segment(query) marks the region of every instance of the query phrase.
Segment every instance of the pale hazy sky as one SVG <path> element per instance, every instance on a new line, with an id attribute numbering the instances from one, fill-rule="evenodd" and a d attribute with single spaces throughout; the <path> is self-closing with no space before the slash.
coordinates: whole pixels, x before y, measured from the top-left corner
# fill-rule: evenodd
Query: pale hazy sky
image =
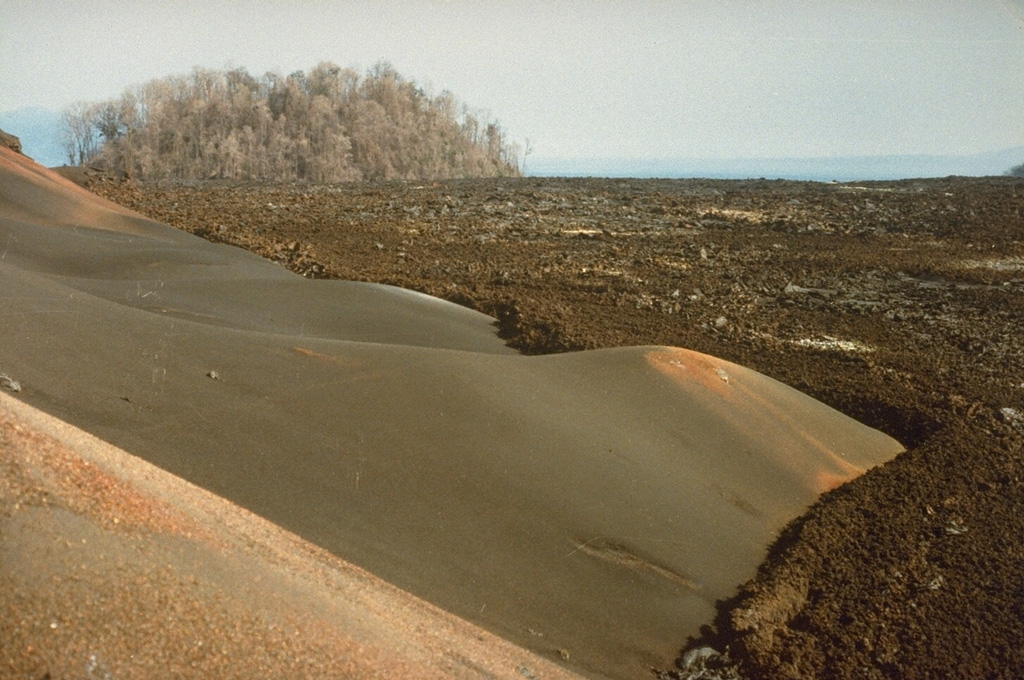
<path id="1" fill-rule="evenodd" d="M 59 108 L 75 100 L 99 100 L 119 95 L 126 86 L 201 66 L 215 68 L 243 66 L 257 76 L 270 69 L 286 74 L 327 60 L 363 71 L 381 58 L 428 90 L 450 89 L 461 101 L 495 116 L 515 140 L 532 139 L 535 158 L 681 158 L 862 155 L 915 153 L 966 154 L 1024 145 L 1024 0 L 661 1 L 627 0 L 598 1 L 382 0 L 361 2 L 168 0 L 3 0 L 0 27 L 0 112 L 31 106 Z"/>

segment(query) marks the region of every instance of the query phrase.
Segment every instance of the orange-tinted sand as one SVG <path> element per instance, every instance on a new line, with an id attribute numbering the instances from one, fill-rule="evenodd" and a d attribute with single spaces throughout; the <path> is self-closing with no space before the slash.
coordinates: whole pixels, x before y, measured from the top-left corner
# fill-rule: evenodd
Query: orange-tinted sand
<path id="1" fill-rule="evenodd" d="M 714 604 L 751 576 L 776 532 L 825 490 L 898 453 L 900 444 L 771 379 L 707 356 L 670 348 L 629 348 L 540 357 L 520 357 L 502 344 L 489 317 L 422 295 L 378 285 L 306 280 L 238 249 L 216 245 L 122 211 L 57 183 L 44 186 L 36 178 L 49 176 L 0 150 L 0 370 L 21 381 L 20 399 L 272 521 L 396 586 L 547 658 L 591 677 L 647 678 L 650 667 L 668 667 L 685 638 L 713 617 Z M 36 582 L 34 596 L 47 597 L 47 585 Z"/>
<path id="2" fill-rule="evenodd" d="M 570 678 L 571 674 L 390 585 L 238 507 L 7 396 L 0 393 L 0 637 L 0 675 L 6 678 L 77 677 L 150 678 L 169 677 L 522 678 L 527 673 L 539 678 Z"/>

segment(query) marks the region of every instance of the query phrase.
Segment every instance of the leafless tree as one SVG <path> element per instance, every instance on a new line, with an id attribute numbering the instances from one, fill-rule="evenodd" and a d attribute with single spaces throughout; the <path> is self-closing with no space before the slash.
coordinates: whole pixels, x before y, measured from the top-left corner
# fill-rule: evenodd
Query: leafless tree
<path id="1" fill-rule="evenodd" d="M 533 150 L 533 146 L 531 140 L 527 137 L 525 140 L 525 144 L 522 151 L 522 162 L 520 170 L 521 174 L 525 175 L 527 172 L 527 157 L 531 154 Z"/>
<path id="2" fill-rule="evenodd" d="M 223 72 L 196 68 L 189 76 L 170 76 L 127 91 L 121 98 L 82 109 L 68 119 L 82 122 L 76 134 L 94 144 L 102 137 L 102 158 L 114 169 L 128 171 L 141 178 L 166 179 L 236 178 L 241 179 L 335 182 L 357 179 L 441 178 L 519 174 L 518 145 L 507 143 L 502 127 L 461 105 L 449 91 L 431 97 L 386 62 L 378 63 L 363 76 L 324 61 L 307 72 L 297 71 L 285 77 L 271 72 L 257 79 L 241 68 Z"/>
<path id="3" fill-rule="evenodd" d="M 85 165 L 96 155 L 100 148 L 96 124 L 100 106 L 82 102 L 77 102 L 66 107 L 61 113 L 60 130 L 61 143 L 70 165 Z"/>

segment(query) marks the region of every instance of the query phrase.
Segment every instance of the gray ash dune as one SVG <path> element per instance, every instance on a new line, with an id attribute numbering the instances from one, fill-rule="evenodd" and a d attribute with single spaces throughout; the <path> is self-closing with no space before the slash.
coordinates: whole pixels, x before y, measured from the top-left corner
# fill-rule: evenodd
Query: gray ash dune
<path id="1" fill-rule="evenodd" d="M 0 291 L 0 368 L 21 383 L 19 399 L 239 505 L 459 617 L 591 677 L 644 677 L 651 667 L 668 667 L 684 638 L 715 617 L 715 604 L 751 576 L 777 532 L 824 492 L 899 453 L 901 444 L 782 384 L 740 366 L 694 352 L 666 347 L 621 348 L 542 357 L 519 356 L 498 337 L 493 319 L 451 303 L 385 285 L 307 280 L 246 252 L 200 239 L 104 202 L 6 149 L 0 149 Z"/>

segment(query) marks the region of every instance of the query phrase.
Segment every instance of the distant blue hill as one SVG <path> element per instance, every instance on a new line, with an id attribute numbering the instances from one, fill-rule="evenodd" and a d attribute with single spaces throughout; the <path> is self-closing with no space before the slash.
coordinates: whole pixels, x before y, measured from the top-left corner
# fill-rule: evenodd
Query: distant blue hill
<path id="1" fill-rule="evenodd" d="M 1000 151 L 960 156 L 924 155 L 863 156 L 825 158 L 649 159 L 565 159 L 549 158 L 529 159 L 527 174 L 531 176 L 669 178 L 748 179 L 757 178 L 820 181 L 849 181 L 888 180 L 951 176 L 989 176 L 1006 174 L 1011 168 L 1024 162 L 1024 146 Z"/>
<path id="2" fill-rule="evenodd" d="M 21 139 L 23 153 L 43 165 L 50 167 L 66 164 L 68 159 L 61 147 L 59 139 L 60 121 L 60 112 L 38 107 L 28 107 L 0 113 L 0 129 Z"/>

